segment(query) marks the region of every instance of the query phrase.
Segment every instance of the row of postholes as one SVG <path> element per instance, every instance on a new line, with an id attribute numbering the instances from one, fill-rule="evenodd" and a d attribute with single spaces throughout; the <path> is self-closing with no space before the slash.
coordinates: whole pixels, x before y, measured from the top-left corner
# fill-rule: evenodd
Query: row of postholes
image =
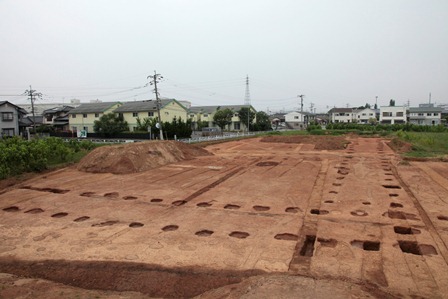
<path id="1" fill-rule="evenodd" d="M 420 244 L 416 241 L 398 240 L 398 245 L 402 252 L 418 255 L 437 255 L 437 251 L 432 245 L 424 244 Z M 369 241 L 355 240 L 351 242 L 352 246 L 368 251 L 380 251 L 380 242 L 376 241 Z M 312 256 L 314 249 L 314 243 L 317 237 L 312 235 L 307 235 L 303 246 L 300 252 L 301 256 Z M 338 176 L 335 178 L 339 181 L 345 179 L 345 176 L 349 174 L 350 169 L 347 167 L 349 160 L 354 157 L 351 155 L 346 155 L 340 166 L 336 166 Z M 382 215 L 394 219 L 406 219 L 417 220 L 416 215 L 399 211 L 389 210 Z M 422 233 L 419 229 L 401 226 L 394 226 L 394 233 L 401 235 L 412 235 Z M 391 169 L 389 163 L 389 159 L 381 159 L 381 165 L 387 176 L 392 176 Z M 338 243 L 333 239 L 328 240 L 319 238 L 317 240 L 323 245 L 333 247 Z M 330 211 L 318 209 L 311 209 L 309 213 L 317 215 L 326 215 Z M 355 210 L 350 213 L 354 216 L 368 216 L 367 212 L 363 210 Z M 399 185 L 383 184 L 382 186 L 387 189 L 401 189 Z M 392 202 L 389 208 L 402 208 L 403 204 Z M 351 154 L 355 152 L 352 143 L 347 149 L 347 153 Z M 448 217 L 438 215 L 438 219 L 448 221 Z M 398 193 L 389 193 L 390 198 L 398 197 Z M 343 185 L 342 183 L 336 182 L 331 185 L 338 187 Z M 382 143 L 378 148 L 379 153 L 383 152 Z M 338 194 L 338 191 L 330 190 L 329 194 Z M 370 205 L 370 201 L 363 201 L 362 205 Z M 333 200 L 325 200 L 324 203 L 333 203 Z M 386 178 L 385 181 L 394 181 L 390 178 Z"/>
<path id="2" fill-rule="evenodd" d="M 413 241 L 399 240 L 398 245 L 403 252 L 418 255 L 437 255 L 437 252 L 432 245 L 423 244 Z M 374 241 L 353 240 L 350 244 L 354 247 L 362 249 L 366 251 L 380 251 L 380 242 Z M 316 236 L 307 236 L 300 252 L 301 256 L 313 256 L 314 244 L 316 240 Z M 419 229 L 401 226 L 394 226 L 394 233 L 402 235 L 413 235 L 422 233 Z M 298 241 L 300 236 L 288 233 L 282 233 L 274 236 L 276 240 Z M 339 241 L 334 239 L 317 238 L 317 240 L 322 246 L 335 248 Z M 237 231 L 232 231 L 228 236 L 240 239 L 244 239 L 250 236 L 249 232 Z M 195 232 L 195 235 L 201 237 L 209 237 L 215 232 L 211 230 L 204 229 Z M 93 227 L 100 227 L 111 226 L 120 222 L 115 220 L 113 221 L 106 221 L 90 225 Z M 171 224 L 160 229 L 165 232 L 174 231 L 178 230 L 180 226 Z M 36 214 L 42 213 L 45 211 L 39 208 L 35 208 L 30 210 L 25 211 L 25 213 Z M 16 206 L 11 206 L 2 210 L 6 212 L 17 212 L 21 210 Z M 143 227 L 145 224 L 138 222 L 131 222 L 128 227 L 135 228 Z M 54 218 L 62 218 L 69 215 L 67 214 L 69 213 L 62 212 L 51 215 Z M 91 219 L 87 216 L 83 216 L 72 220 L 75 222 L 81 222 Z"/>

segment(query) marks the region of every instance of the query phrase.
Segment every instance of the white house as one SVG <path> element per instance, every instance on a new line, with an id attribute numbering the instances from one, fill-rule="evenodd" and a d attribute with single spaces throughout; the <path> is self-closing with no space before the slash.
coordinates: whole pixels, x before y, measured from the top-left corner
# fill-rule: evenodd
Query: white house
<path id="1" fill-rule="evenodd" d="M 362 124 L 368 124 L 370 119 L 376 119 L 376 112 L 374 109 L 366 108 L 365 109 L 359 110 L 354 110 L 354 118 L 355 122 Z"/>
<path id="2" fill-rule="evenodd" d="M 334 123 L 350 123 L 354 121 L 355 117 L 354 118 L 354 113 L 352 108 L 332 108 L 328 113 L 330 116 L 330 121 Z"/>
<path id="3" fill-rule="evenodd" d="M 309 122 L 309 114 L 305 112 L 302 112 L 295 111 L 285 114 L 285 120 L 286 126 L 290 128 L 291 129 L 301 130 L 302 129 L 306 129 L 307 125 Z"/>
<path id="4" fill-rule="evenodd" d="M 442 108 L 438 107 L 433 107 L 433 105 L 428 106 L 426 105 L 420 105 L 420 107 L 413 107 L 409 108 L 409 122 L 413 124 L 424 125 L 437 125 L 441 124 L 441 120 Z"/>
<path id="5" fill-rule="evenodd" d="M 406 112 L 406 107 L 404 106 L 381 106 L 380 109 L 380 123 L 385 124 L 401 124 L 406 123 L 407 119 L 405 118 L 407 117 Z"/>

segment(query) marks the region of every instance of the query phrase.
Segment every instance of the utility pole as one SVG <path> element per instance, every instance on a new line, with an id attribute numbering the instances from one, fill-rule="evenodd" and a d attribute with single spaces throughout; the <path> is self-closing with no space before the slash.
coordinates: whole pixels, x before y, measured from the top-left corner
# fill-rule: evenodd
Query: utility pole
<path id="1" fill-rule="evenodd" d="M 28 95 L 30 97 L 31 107 L 32 107 L 33 123 L 34 134 L 36 134 L 36 123 L 35 116 L 34 101 L 36 97 L 42 98 L 42 94 L 37 92 L 35 92 L 37 91 L 32 89 L 31 85 L 30 84 L 30 89 L 25 91 L 26 92 L 24 94 Z"/>
<path id="2" fill-rule="evenodd" d="M 314 103 L 310 103 L 310 112 L 313 113 L 314 105 Z"/>
<path id="3" fill-rule="evenodd" d="M 247 110 L 248 108 L 247 114 L 248 112 L 247 123 L 247 132 L 249 132 L 250 122 L 250 112 L 251 102 L 250 98 L 249 83 L 249 78 L 247 74 L 246 78 L 246 82 L 245 99 L 245 105 L 247 105 Z"/>
<path id="4" fill-rule="evenodd" d="M 162 123 L 160 112 L 160 107 L 161 105 L 157 88 L 157 83 L 160 81 L 157 81 L 164 78 L 159 74 L 156 73 L 156 71 L 154 71 L 154 75 L 146 77 L 149 79 L 150 77 L 152 78 L 152 82 L 151 80 L 150 85 L 154 85 L 154 92 L 156 96 L 156 102 L 158 117 L 158 121 L 160 136 L 160 140 L 164 140 L 163 136 Z"/>
<path id="5" fill-rule="evenodd" d="M 297 96 L 301 98 L 301 112 L 303 112 L 303 97 L 306 95 L 301 94 L 303 95 L 299 95 Z"/>

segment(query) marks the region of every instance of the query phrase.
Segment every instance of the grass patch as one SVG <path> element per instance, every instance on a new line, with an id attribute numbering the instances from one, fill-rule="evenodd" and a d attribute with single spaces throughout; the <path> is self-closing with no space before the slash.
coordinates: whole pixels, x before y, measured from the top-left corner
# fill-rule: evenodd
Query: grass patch
<path id="1" fill-rule="evenodd" d="M 411 144 L 411 150 L 403 155 L 411 157 L 438 157 L 448 155 L 448 132 L 439 133 L 427 132 L 406 132 L 400 131 L 396 133 L 396 136 L 402 140 Z"/>

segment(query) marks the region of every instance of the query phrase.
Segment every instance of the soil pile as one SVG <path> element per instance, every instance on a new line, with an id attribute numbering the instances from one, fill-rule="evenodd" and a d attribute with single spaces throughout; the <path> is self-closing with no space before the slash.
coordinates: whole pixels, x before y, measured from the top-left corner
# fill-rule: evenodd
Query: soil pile
<path id="1" fill-rule="evenodd" d="M 406 153 L 411 151 L 412 150 L 412 146 L 411 144 L 401 140 L 402 139 L 397 138 L 393 138 L 390 142 L 387 143 L 390 148 L 396 152 L 401 153 Z"/>
<path id="2" fill-rule="evenodd" d="M 194 158 L 200 156 L 210 155 L 212 154 L 200 147 L 175 141 L 152 141 L 148 142 L 143 142 L 114 146 L 107 146 L 98 148 L 94 150 L 81 160 L 78 165 L 77 169 L 81 171 L 96 173 L 103 173 L 124 174 L 141 172 L 156 168 L 164 165 Z"/>
<path id="3" fill-rule="evenodd" d="M 309 136 L 297 135 L 295 136 L 270 136 L 262 138 L 261 142 L 289 143 L 295 143 L 310 144 L 314 145 L 315 150 L 344 150 L 349 142 L 344 137 L 340 136 L 325 136 L 313 135 Z"/>

